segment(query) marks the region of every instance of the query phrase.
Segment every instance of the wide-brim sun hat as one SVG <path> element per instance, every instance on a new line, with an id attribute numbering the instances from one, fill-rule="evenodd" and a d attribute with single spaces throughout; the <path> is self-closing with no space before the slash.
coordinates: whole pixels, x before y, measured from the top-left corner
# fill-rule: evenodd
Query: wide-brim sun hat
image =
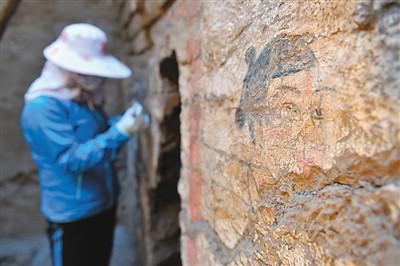
<path id="1" fill-rule="evenodd" d="M 123 63 L 113 56 L 107 53 L 107 35 L 100 29 L 92 25 L 83 23 L 69 25 L 64 28 L 57 40 L 52 43 L 44 49 L 43 53 L 45 58 L 65 70 L 82 74 L 110 78 L 121 79 L 129 77 L 131 74 L 131 70 Z"/>

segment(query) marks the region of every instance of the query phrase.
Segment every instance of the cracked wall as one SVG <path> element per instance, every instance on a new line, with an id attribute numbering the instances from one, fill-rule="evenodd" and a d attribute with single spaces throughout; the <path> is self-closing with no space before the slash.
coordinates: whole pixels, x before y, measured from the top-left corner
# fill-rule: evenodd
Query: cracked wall
<path id="1" fill-rule="evenodd" d="M 399 233 L 400 229 L 400 148 L 399 93 L 400 3 L 394 0 L 380 1 L 177 1 L 158 0 L 154 1 L 119 1 L 120 27 L 125 39 L 126 57 L 135 72 L 133 78 L 124 84 L 131 89 L 126 98 L 136 97 L 142 100 L 151 114 L 153 122 L 149 131 L 139 137 L 140 170 L 138 175 L 143 221 L 152 216 L 148 210 L 152 202 L 147 190 L 156 188 L 161 180 L 157 172 L 161 150 L 162 124 L 170 109 L 181 102 L 180 124 L 182 165 L 179 184 L 182 208 L 180 215 L 182 261 L 184 265 L 393 265 L 400 259 Z M 179 97 L 170 94 L 170 87 L 160 73 L 160 63 L 175 53 L 179 69 Z M 142 238 L 151 243 L 148 232 L 144 231 Z M 146 243 L 147 258 L 154 254 Z M 154 261 L 148 260 L 147 265 L 157 265 Z"/>

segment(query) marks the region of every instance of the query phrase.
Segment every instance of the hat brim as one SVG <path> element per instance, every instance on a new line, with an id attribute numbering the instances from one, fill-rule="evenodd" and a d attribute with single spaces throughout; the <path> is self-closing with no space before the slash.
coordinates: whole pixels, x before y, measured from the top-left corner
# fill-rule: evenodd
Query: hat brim
<path id="1" fill-rule="evenodd" d="M 44 49 L 43 53 L 46 59 L 52 62 L 65 70 L 87 75 L 91 75 L 108 78 L 123 79 L 129 77 L 132 72 L 127 66 L 111 55 L 106 55 L 93 57 L 89 56 L 82 56 L 70 49 L 69 49 L 63 44 L 58 41 L 57 40 Z"/>

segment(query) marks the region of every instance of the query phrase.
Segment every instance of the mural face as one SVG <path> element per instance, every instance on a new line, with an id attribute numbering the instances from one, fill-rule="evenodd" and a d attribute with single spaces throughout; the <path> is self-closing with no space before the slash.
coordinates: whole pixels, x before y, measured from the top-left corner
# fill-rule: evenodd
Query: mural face
<path id="1" fill-rule="evenodd" d="M 297 105 L 291 102 L 280 102 L 281 106 L 274 106 L 274 103 L 278 102 L 280 97 L 287 94 L 296 97 L 300 92 L 299 88 L 288 83 L 282 82 L 286 77 L 296 75 L 300 72 L 313 68 L 316 64 L 316 59 L 314 54 L 308 45 L 314 38 L 313 36 L 278 36 L 266 45 L 257 57 L 255 48 L 252 46 L 248 48 L 245 54 L 245 60 L 248 65 L 248 70 L 243 81 L 242 93 L 239 106 L 236 111 L 236 122 L 239 128 L 247 126 L 252 142 L 256 145 L 257 139 L 256 128 L 270 126 L 272 117 L 278 117 L 282 119 L 299 119 L 300 111 Z M 269 92 L 272 85 L 275 87 L 271 95 Z"/>

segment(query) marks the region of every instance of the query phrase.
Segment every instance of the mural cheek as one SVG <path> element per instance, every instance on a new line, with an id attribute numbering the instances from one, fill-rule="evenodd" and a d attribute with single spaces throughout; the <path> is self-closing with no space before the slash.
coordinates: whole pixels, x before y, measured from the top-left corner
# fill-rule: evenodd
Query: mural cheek
<path id="1" fill-rule="evenodd" d="M 345 102 L 340 99 L 339 95 L 334 88 L 324 87 L 314 92 L 309 111 L 314 131 L 313 142 L 316 143 L 334 144 L 340 139 L 344 138 L 348 133 L 348 126 L 344 119 Z"/>

